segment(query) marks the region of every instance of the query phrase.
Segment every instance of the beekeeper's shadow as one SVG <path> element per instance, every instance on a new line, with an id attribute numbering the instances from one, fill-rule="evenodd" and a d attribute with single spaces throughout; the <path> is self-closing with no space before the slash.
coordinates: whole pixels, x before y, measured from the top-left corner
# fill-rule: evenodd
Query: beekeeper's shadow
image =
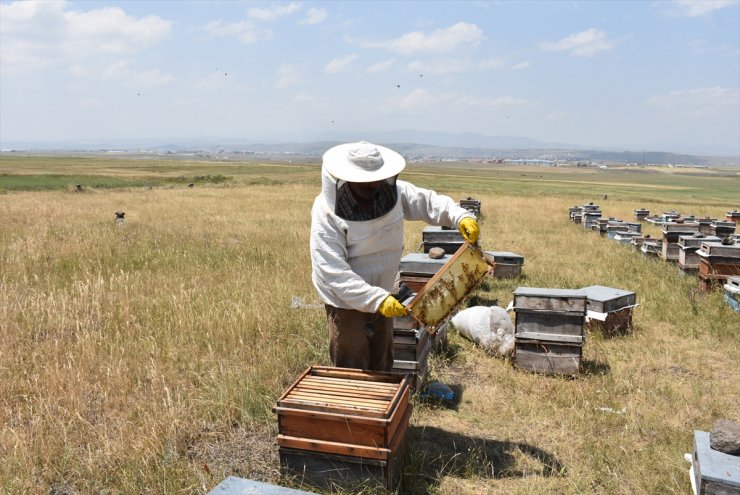
<path id="1" fill-rule="evenodd" d="M 401 493 L 426 493 L 444 477 L 449 476 L 460 478 L 505 478 L 531 476 L 559 476 L 565 474 L 565 468 L 553 455 L 532 445 L 516 442 L 495 440 L 478 437 L 472 437 L 430 426 L 410 426 L 407 432 L 407 456 Z"/>

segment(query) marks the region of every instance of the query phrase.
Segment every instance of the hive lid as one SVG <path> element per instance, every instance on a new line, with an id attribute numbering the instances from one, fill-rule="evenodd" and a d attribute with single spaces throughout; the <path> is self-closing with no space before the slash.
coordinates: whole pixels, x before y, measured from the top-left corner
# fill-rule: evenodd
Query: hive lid
<path id="1" fill-rule="evenodd" d="M 620 289 L 597 285 L 582 288 L 586 295 L 588 300 L 603 302 L 608 301 L 626 296 L 630 296 L 635 295 L 636 292 Z"/>

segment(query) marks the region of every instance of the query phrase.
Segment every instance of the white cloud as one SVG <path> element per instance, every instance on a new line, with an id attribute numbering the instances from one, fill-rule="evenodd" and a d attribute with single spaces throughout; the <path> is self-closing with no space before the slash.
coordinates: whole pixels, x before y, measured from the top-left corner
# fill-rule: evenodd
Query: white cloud
<path id="1" fill-rule="evenodd" d="M 493 57 L 488 59 L 483 60 L 478 63 L 478 67 L 482 69 L 497 69 L 505 67 L 506 61 L 502 58 L 497 57 Z"/>
<path id="2" fill-rule="evenodd" d="M 520 70 L 528 68 L 532 65 L 527 61 L 523 61 L 514 65 L 509 69 L 514 70 Z"/>
<path id="3" fill-rule="evenodd" d="M 422 89 L 415 89 L 400 101 L 400 108 L 406 110 L 416 107 L 430 108 L 443 102 L 451 99 L 453 95 L 447 94 L 434 94 Z"/>
<path id="4" fill-rule="evenodd" d="M 247 12 L 248 17 L 265 21 L 270 21 L 283 16 L 289 15 L 301 9 L 301 2 L 292 2 L 288 4 L 279 4 L 269 8 L 250 8 Z"/>
<path id="5" fill-rule="evenodd" d="M 432 75 L 442 75 L 466 72 L 472 67 L 469 63 L 463 60 L 451 59 L 445 59 L 443 60 L 438 60 L 425 62 L 419 61 L 413 61 L 408 64 L 407 68 L 409 71 Z"/>
<path id="6" fill-rule="evenodd" d="M 690 17 L 697 17 L 706 15 L 716 10 L 733 5 L 738 5 L 738 0 L 673 0 L 673 4 L 675 7 L 675 13 L 679 15 Z"/>
<path id="7" fill-rule="evenodd" d="M 607 39 L 606 35 L 603 31 L 593 28 L 573 34 L 561 40 L 553 42 L 544 42 L 540 44 L 540 48 L 546 51 L 568 51 L 575 56 L 591 56 L 599 52 L 612 49 L 614 44 Z"/>
<path id="8" fill-rule="evenodd" d="M 345 56 L 333 59 L 327 64 L 325 70 L 329 73 L 337 73 L 342 71 L 347 68 L 350 64 L 358 58 L 356 54 L 350 54 Z"/>
<path id="9" fill-rule="evenodd" d="M 456 104 L 474 107 L 491 107 L 514 106 L 529 106 L 533 104 L 527 100 L 511 96 L 491 97 L 479 97 L 468 95 L 464 95 L 456 99 Z"/>
<path id="10" fill-rule="evenodd" d="M 288 64 L 281 64 L 278 70 L 278 81 L 276 86 L 281 89 L 285 89 L 303 85 L 304 82 L 299 75 L 296 67 Z"/>
<path id="11" fill-rule="evenodd" d="M 220 20 L 208 22 L 204 29 L 214 36 L 233 36 L 240 40 L 243 44 L 253 44 L 262 41 L 266 41 L 272 38 L 272 31 L 258 26 L 257 24 L 251 21 L 244 21 L 225 23 Z"/>
<path id="12" fill-rule="evenodd" d="M 85 11 L 69 10 L 67 2 L 30 1 L 0 4 L 0 51 L 4 70 L 28 70 L 42 68 L 47 66 L 69 64 L 71 60 L 78 65 L 91 58 L 113 54 L 132 54 L 151 46 L 166 38 L 171 33 L 172 23 L 154 15 L 139 18 L 128 15 L 119 7 L 107 7 Z"/>
<path id="13" fill-rule="evenodd" d="M 383 48 L 392 50 L 405 55 L 422 52 L 436 53 L 452 51 L 462 45 L 475 45 L 481 42 L 484 38 L 482 30 L 475 24 L 460 22 L 449 27 L 435 30 L 428 34 L 420 31 L 409 32 L 397 38 L 379 42 L 358 42 L 362 46 L 368 48 Z"/>
<path id="14" fill-rule="evenodd" d="M 390 69 L 395 63 L 395 59 L 389 59 L 382 62 L 377 63 L 368 67 L 367 72 L 371 73 L 375 73 L 384 72 Z"/>
<path id="15" fill-rule="evenodd" d="M 740 105 L 740 90 L 734 88 L 714 87 L 672 91 L 666 94 L 653 96 L 648 99 L 649 105 L 671 115 L 679 115 L 685 118 L 703 118 L 721 115 L 734 115 L 736 121 Z"/>
<path id="16" fill-rule="evenodd" d="M 320 23 L 326 19 L 327 13 L 325 9 L 315 8 L 310 8 L 305 18 L 300 21 L 299 20 L 299 24 L 307 25 L 311 25 Z"/>
<path id="17" fill-rule="evenodd" d="M 122 60 L 109 65 L 103 72 L 103 77 L 122 81 L 126 86 L 139 89 L 150 89 L 164 85 L 174 81 L 174 77 L 156 69 L 140 70 L 134 67 L 133 62 L 128 60 Z"/>
<path id="18" fill-rule="evenodd" d="M 318 101 L 316 97 L 310 95 L 305 93 L 298 93 L 290 100 L 296 103 L 309 103 L 313 102 Z"/>

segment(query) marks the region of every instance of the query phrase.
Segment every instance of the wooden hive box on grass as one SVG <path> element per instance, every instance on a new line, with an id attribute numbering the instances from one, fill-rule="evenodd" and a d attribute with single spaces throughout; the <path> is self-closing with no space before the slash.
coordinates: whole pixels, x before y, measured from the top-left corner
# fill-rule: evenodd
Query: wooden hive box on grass
<path id="1" fill-rule="evenodd" d="M 721 238 L 733 234 L 735 231 L 737 225 L 733 222 L 728 222 L 716 221 L 710 224 L 710 233 Z"/>
<path id="2" fill-rule="evenodd" d="M 692 470 L 693 474 L 692 485 L 697 495 L 740 495 L 740 458 L 712 449 L 710 445 L 710 432 L 694 431 L 694 449 L 692 457 Z"/>
<path id="3" fill-rule="evenodd" d="M 476 215 L 480 215 L 481 211 L 481 201 L 471 197 L 467 197 L 469 198 L 459 200 L 459 205 L 463 208 L 475 214 Z"/>
<path id="4" fill-rule="evenodd" d="M 409 374 L 411 378 L 412 391 L 418 390 L 425 381 L 428 373 L 428 358 L 433 345 L 433 340 L 429 333 L 412 316 L 394 317 L 394 364 L 391 372 Z"/>
<path id="5" fill-rule="evenodd" d="M 679 248 L 678 265 L 680 269 L 687 273 L 694 273 L 698 271 L 701 257 L 696 253 L 700 248 L 702 242 L 718 242 L 722 240 L 714 236 L 705 236 L 704 234 L 696 233 L 691 235 L 684 235 L 680 236 L 678 242 Z"/>
<path id="6" fill-rule="evenodd" d="M 453 254 L 463 245 L 465 241 L 460 232 L 454 228 L 447 228 L 436 226 L 424 226 L 422 233 L 423 253 L 428 253 L 431 248 L 436 247 L 444 249 L 445 253 L 449 255 Z"/>
<path id="7" fill-rule="evenodd" d="M 636 293 L 631 291 L 596 285 L 581 289 L 587 294 L 587 316 L 590 316 L 585 327 L 590 330 L 601 328 L 606 335 L 618 335 L 628 333 L 632 328 L 632 315 L 633 309 L 636 304 Z M 599 319 L 605 314 L 604 320 Z"/>
<path id="8" fill-rule="evenodd" d="M 514 363 L 517 368 L 540 373 L 573 375 L 580 372 L 584 335 L 583 331 L 586 312 L 586 295 L 584 291 L 565 289 L 551 289 L 520 287 L 514 292 L 515 328 L 515 342 Z"/>
<path id="9" fill-rule="evenodd" d="M 647 209 L 642 208 L 634 210 L 635 219 L 638 221 L 644 221 L 649 215 L 649 210 Z"/>
<path id="10" fill-rule="evenodd" d="M 524 263 L 524 256 L 511 252 L 484 251 L 485 254 L 492 258 L 495 264 L 493 271 L 493 276 L 499 278 L 510 278 L 519 276 L 521 273 L 522 267 Z"/>
<path id="11" fill-rule="evenodd" d="M 372 481 L 392 490 L 399 479 L 405 455 L 405 435 L 412 409 L 409 400 L 410 385 L 408 375 L 316 366 L 303 372 L 278 400 L 274 410 L 278 416 L 279 433 L 277 439 L 282 468 L 288 473 L 299 476 L 317 486 L 327 488 L 333 485 L 345 485 Z"/>
<path id="12" fill-rule="evenodd" d="M 740 211 L 734 209 L 730 211 L 727 211 L 726 214 L 725 221 L 730 222 L 737 223 L 735 224 L 740 223 Z"/>

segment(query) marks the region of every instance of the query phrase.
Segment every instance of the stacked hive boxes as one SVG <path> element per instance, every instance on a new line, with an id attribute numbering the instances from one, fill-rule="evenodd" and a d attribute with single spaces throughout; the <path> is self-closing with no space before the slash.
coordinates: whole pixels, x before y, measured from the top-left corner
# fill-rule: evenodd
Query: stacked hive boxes
<path id="1" fill-rule="evenodd" d="M 587 325 L 588 329 L 601 328 L 606 335 L 618 335 L 628 333 L 632 328 L 632 313 L 636 303 L 636 296 L 635 292 L 597 285 L 582 288 L 587 297 L 587 314 L 589 318 Z"/>
<path id="2" fill-rule="evenodd" d="M 689 235 L 680 235 L 678 241 L 679 248 L 678 267 L 685 273 L 694 273 L 698 272 L 701 257 L 695 252 L 699 250 L 702 242 L 721 242 L 720 238 L 713 236 L 707 236 L 699 232 Z"/>
<path id="3" fill-rule="evenodd" d="M 586 229 L 591 230 L 598 224 L 598 220 L 600 219 L 602 214 L 600 210 L 584 210 L 582 217 L 582 226 Z"/>
<path id="4" fill-rule="evenodd" d="M 432 339 L 424 327 L 411 316 L 394 317 L 394 333 L 393 337 L 394 349 L 394 362 L 392 371 L 397 373 L 410 374 L 412 389 L 418 390 L 426 379 L 428 371 L 428 357 L 432 347 Z"/>
<path id="5" fill-rule="evenodd" d="M 409 317 L 405 319 L 394 319 L 394 327 L 399 339 L 406 341 L 411 339 L 411 331 L 415 332 L 417 343 L 419 349 L 414 360 L 401 359 L 395 356 L 394 365 L 394 371 L 404 371 L 412 374 L 416 385 L 420 385 L 425 380 L 428 369 L 427 360 L 430 350 L 437 352 L 443 351 L 447 345 L 447 324 L 442 324 L 430 339 L 427 330 Z M 451 259 L 452 255 L 446 254 L 441 258 L 437 259 L 430 258 L 428 254 L 422 253 L 410 253 L 402 257 L 399 266 L 399 281 L 409 287 L 414 293 L 418 293 L 435 274 Z M 396 339 L 394 336 L 394 353 L 400 350 L 395 345 Z M 416 363 L 406 362 L 401 361 L 412 361 Z"/>
<path id="6" fill-rule="evenodd" d="M 740 276 L 740 244 L 732 244 L 726 245 L 719 242 L 702 242 L 700 248 L 696 253 L 701 258 L 699 266 L 699 276 L 705 288 L 710 288 L 716 284 L 723 284 L 731 277 L 736 276 Z"/>
<path id="7" fill-rule="evenodd" d="M 480 216 L 481 210 L 481 204 L 480 200 L 475 199 L 471 197 L 466 198 L 468 199 L 460 199 L 459 205 L 463 208 L 473 213 L 477 216 Z"/>
<path id="8" fill-rule="evenodd" d="M 678 261 L 680 249 L 678 242 L 679 237 L 683 235 L 690 235 L 699 231 L 699 224 L 694 222 L 668 222 L 663 225 L 663 234 L 661 255 L 665 260 L 672 261 Z"/>
<path id="9" fill-rule="evenodd" d="M 661 240 L 644 238 L 640 246 L 640 250 L 643 255 L 650 257 L 659 257 L 661 254 L 662 243 Z"/>
<path id="10" fill-rule="evenodd" d="M 405 455 L 405 438 L 412 407 L 409 403 L 410 380 L 405 375 L 326 367 L 310 367 L 280 397 L 274 410 L 278 416 L 279 433 L 277 439 L 281 464 L 284 470 L 317 486 L 329 487 L 374 481 L 388 489 L 393 489 L 401 475 Z"/>
<path id="11" fill-rule="evenodd" d="M 514 362 L 516 367 L 531 371 L 549 374 L 577 374 L 580 370 L 584 337 L 583 331 L 586 312 L 586 293 L 580 290 L 534 288 L 518 287 L 514 294 L 514 309 L 516 313 Z"/>

